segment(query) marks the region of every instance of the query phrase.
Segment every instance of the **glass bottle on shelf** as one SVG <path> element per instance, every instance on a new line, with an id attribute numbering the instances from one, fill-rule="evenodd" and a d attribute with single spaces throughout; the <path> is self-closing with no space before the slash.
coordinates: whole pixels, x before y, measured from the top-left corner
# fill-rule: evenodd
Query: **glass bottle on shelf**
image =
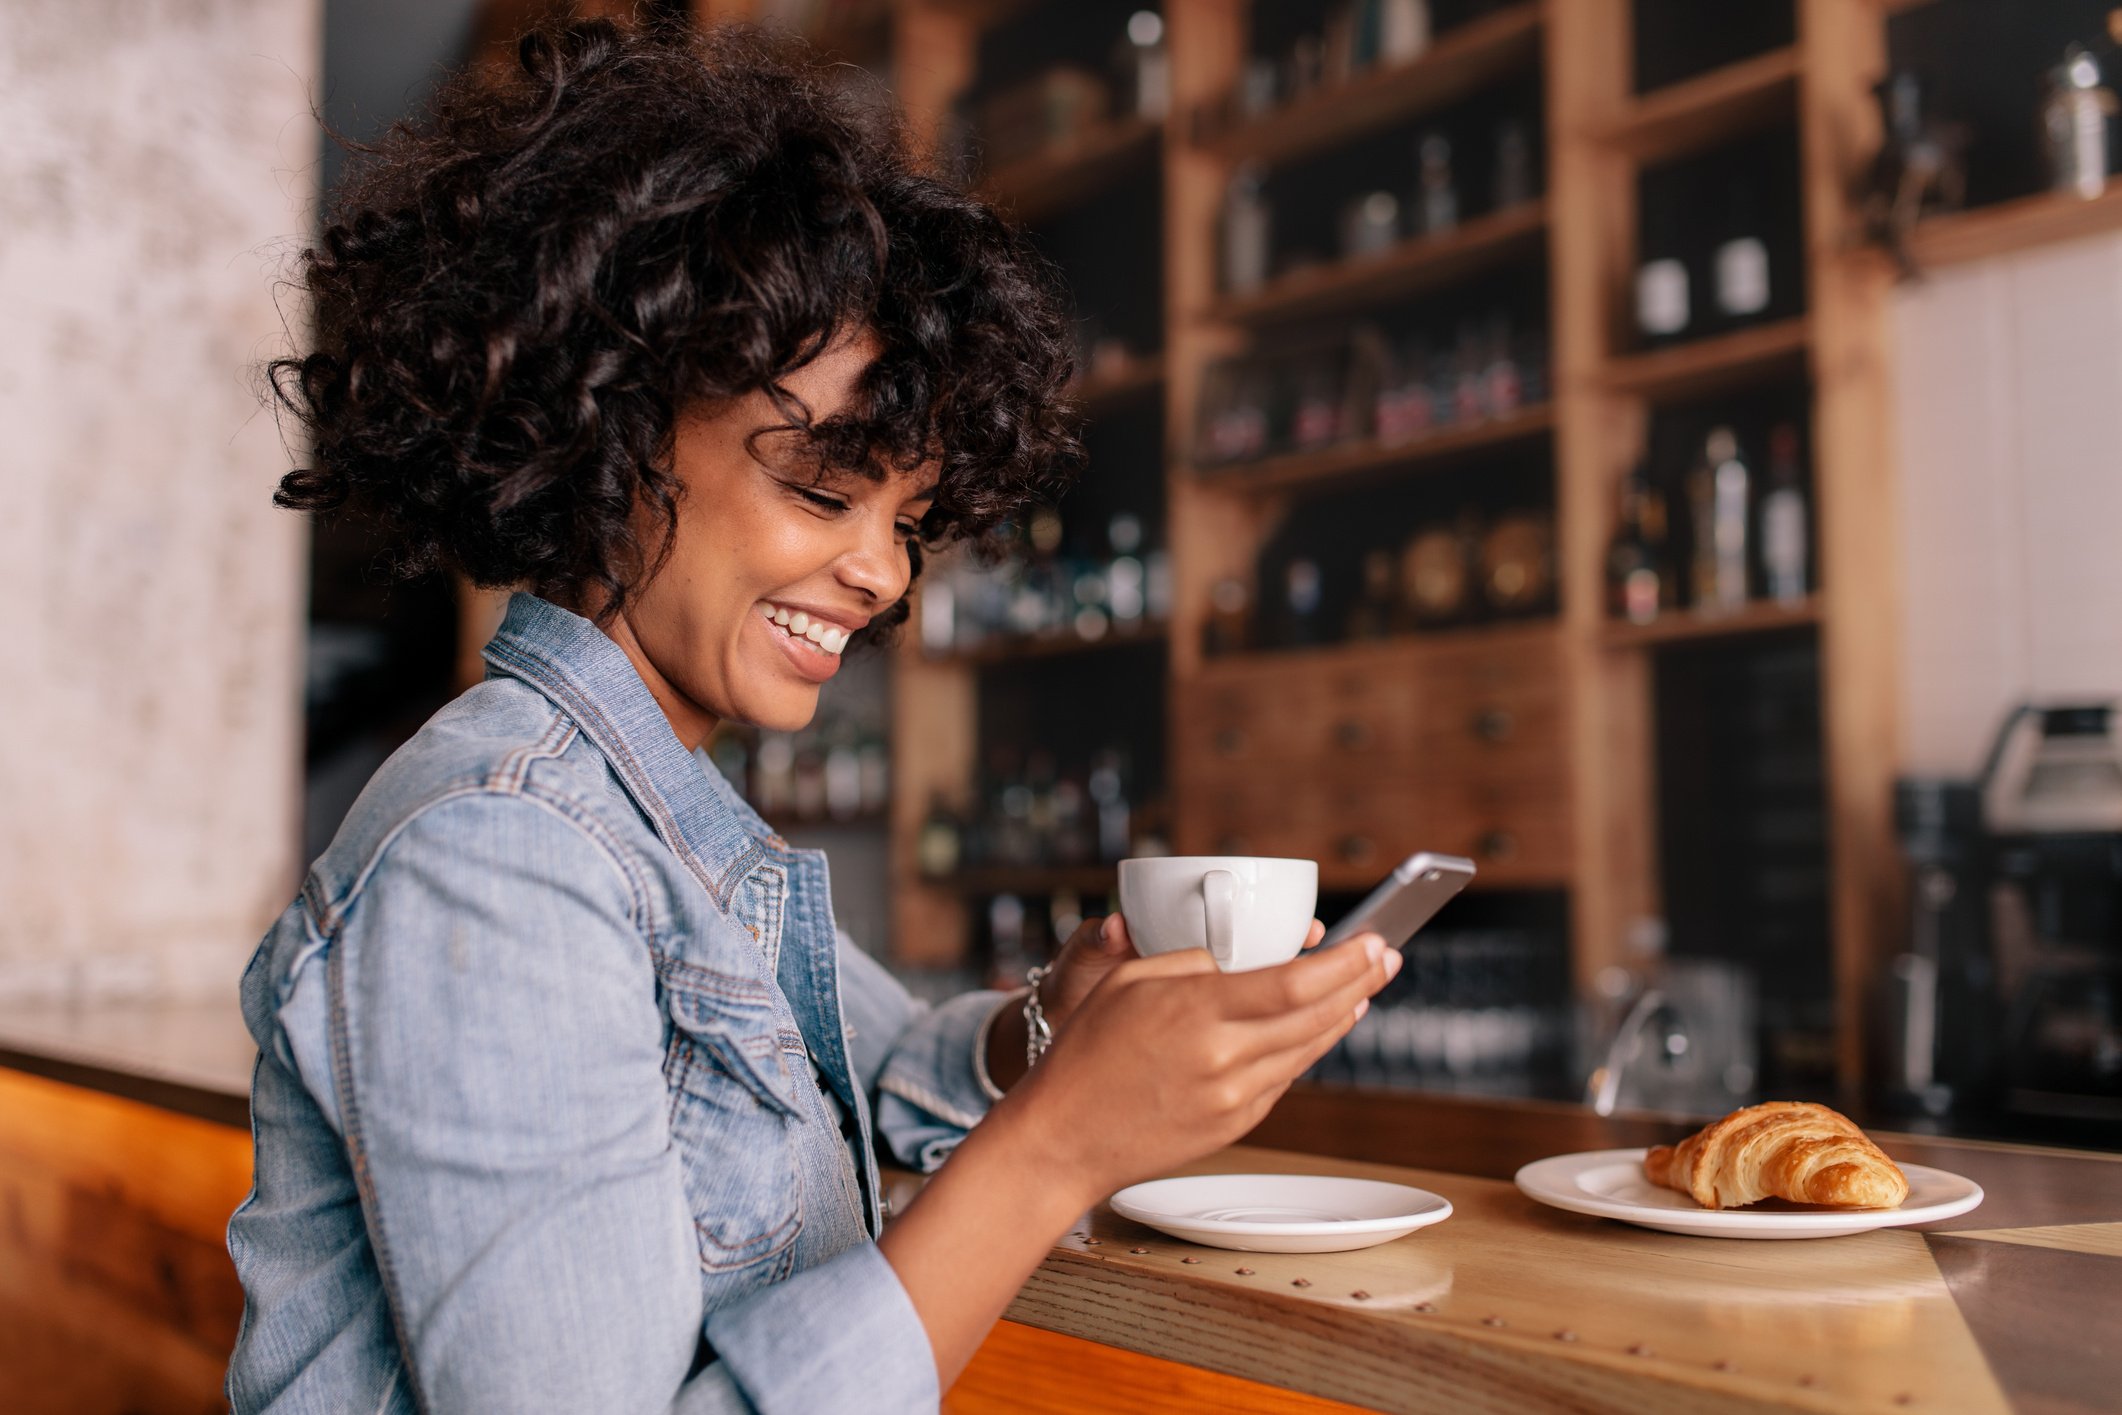
<path id="1" fill-rule="evenodd" d="M 1159 122 L 1169 113 L 1171 93 L 1170 66 L 1163 19 L 1157 11 L 1147 9 L 1134 11 L 1127 19 L 1124 34 L 1114 53 L 1121 100 L 1129 116 Z"/>
<path id="2" fill-rule="evenodd" d="M 1770 435 L 1766 493 L 1762 497 L 1760 547 L 1763 590 L 1768 598 L 1787 605 L 1802 602 L 1809 592 L 1809 513 L 1799 465 L 1797 431 L 1790 423 L 1777 424 Z"/>
<path id="3" fill-rule="evenodd" d="M 1636 323 L 1643 342 L 1651 346 L 1685 337 L 1692 322 L 1690 275 L 1670 212 L 1660 209 L 1652 211 L 1646 227 L 1635 287 Z"/>
<path id="4" fill-rule="evenodd" d="M 1146 607 L 1145 567 L 1138 556 L 1142 535 L 1141 521 L 1134 514 L 1122 512 L 1113 516 L 1108 524 L 1108 543 L 1113 557 L 1106 569 L 1108 605 L 1114 624 L 1124 631 L 1134 629 L 1143 617 Z"/>
<path id="5" fill-rule="evenodd" d="M 1315 645 L 1326 641 L 1321 612 L 1322 578 L 1319 565 L 1311 559 L 1299 558 L 1291 561 L 1285 570 L 1285 603 L 1281 639 L 1285 646 L 1298 647 Z"/>
<path id="6" fill-rule="evenodd" d="M 1492 317 L 1488 328 L 1483 377 L 1483 406 L 1488 415 L 1501 417 L 1517 411 L 1523 404 L 1524 383 L 1521 370 L 1514 352 L 1510 322 L 1506 315 L 1500 313 Z"/>
<path id="7" fill-rule="evenodd" d="M 1694 518 L 1694 607 L 1705 612 L 1727 612 L 1744 607 L 1748 597 L 1752 473 L 1742 457 L 1735 434 L 1729 427 L 1716 427 L 1706 439 L 1702 458 L 1691 477 L 1690 497 Z"/>
<path id="8" fill-rule="evenodd" d="M 1741 178 L 1730 183 L 1725 234 L 1714 254 L 1715 299 L 1721 322 L 1730 325 L 1747 322 L 1763 314 L 1771 300 L 1771 260 L 1757 219 L 1752 186 Z"/>
<path id="9" fill-rule="evenodd" d="M 1492 197 L 1494 209 L 1503 210 L 1532 200 L 1535 194 L 1532 167 L 1532 150 L 1528 124 L 1521 118 L 1511 117 L 1501 122 L 1496 129 Z"/>
<path id="10" fill-rule="evenodd" d="M 1251 596 L 1243 580 L 1233 577 L 1224 577 L 1213 583 L 1210 593 L 1210 612 L 1204 630 L 1204 650 L 1210 657 L 1242 652 L 1249 646 Z"/>
<path id="11" fill-rule="evenodd" d="M 951 876 L 958 870 L 964 842 L 962 824 L 941 793 L 933 793 L 916 841 L 917 867 L 926 878 L 939 879 Z"/>
<path id="12" fill-rule="evenodd" d="M 1666 563 L 1662 523 L 1653 536 L 1652 492 L 1647 465 L 1640 463 L 1621 480 L 1618 524 L 1608 550 L 1607 571 L 1610 616 L 1632 623 L 1651 623 L 1669 608 L 1673 601 L 1671 577 Z"/>
<path id="13" fill-rule="evenodd" d="M 1348 617 L 1346 638 L 1353 641 L 1372 640 L 1388 637 L 1393 630 L 1397 592 L 1393 554 L 1385 549 L 1374 549 L 1365 555 L 1362 564 L 1362 586 L 1360 594 Z"/>
<path id="14" fill-rule="evenodd" d="M 1417 208 L 1420 223 L 1419 234 L 1430 236 L 1442 235 L 1459 225 L 1460 205 L 1451 167 L 1452 153 L 1450 141 L 1440 133 L 1431 132 L 1424 135 L 1418 143 L 1419 198 Z"/>
<path id="15" fill-rule="evenodd" d="M 1432 19 L 1429 0 L 1383 0 L 1379 21 L 1378 57 L 1383 64 L 1411 63 L 1428 50 L 1432 37 Z"/>
<path id="16" fill-rule="evenodd" d="M 2051 188 L 2087 199 L 2099 196 L 2105 188 L 2109 168 L 2108 119 L 2117 109 L 2115 93 L 2103 86 L 2098 59 L 2075 43 L 2066 50 L 2062 63 L 2050 72 L 2042 112 Z"/>
<path id="17" fill-rule="evenodd" d="M 1257 290 L 1267 279 L 1271 257 L 1272 214 L 1264 193 L 1263 177 L 1258 167 L 1247 165 L 1233 174 L 1226 191 L 1222 216 L 1223 288 L 1228 294 L 1241 295 Z"/>
<path id="18" fill-rule="evenodd" d="M 1131 810 L 1127 795 L 1124 759 L 1118 751 L 1106 750 L 1095 755 L 1088 781 L 1088 793 L 1094 805 L 1096 822 L 1097 854 L 1101 861 L 1111 863 L 1127 857 L 1130 853 L 1131 835 Z"/>

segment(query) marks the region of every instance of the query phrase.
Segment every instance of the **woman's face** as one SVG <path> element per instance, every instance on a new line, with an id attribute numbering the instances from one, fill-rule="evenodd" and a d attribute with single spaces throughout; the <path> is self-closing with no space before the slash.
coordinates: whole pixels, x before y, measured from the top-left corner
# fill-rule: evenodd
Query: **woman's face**
<path id="1" fill-rule="evenodd" d="M 674 470 L 682 487 L 669 556 L 608 630 L 629 654 L 687 747 L 697 747 L 721 718 L 788 732 L 813 718 L 820 688 L 835 673 L 848 638 L 905 594 L 910 581 L 909 543 L 936 490 L 932 468 L 876 480 L 835 472 L 821 482 L 794 435 L 767 435 L 748 447 L 752 433 L 786 422 L 764 393 L 754 393 L 731 403 L 681 414 L 675 427 Z M 820 421 L 842 409 L 877 350 L 872 339 L 844 340 L 782 382 Z"/>

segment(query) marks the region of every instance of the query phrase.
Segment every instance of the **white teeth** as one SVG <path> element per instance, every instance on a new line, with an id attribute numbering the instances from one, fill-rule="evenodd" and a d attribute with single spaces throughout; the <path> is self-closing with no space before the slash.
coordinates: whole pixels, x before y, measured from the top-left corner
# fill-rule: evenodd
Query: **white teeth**
<path id="1" fill-rule="evenodd" d="M 827 636 L 821 642 L 821 646 L 830 652 L 837 654 L 841 652 L 849 637 L 847 630 L 837 627 L 828 630 Z"/>
<path id="2" fill-rule="evenodd" d="M 796 611 L 787 622 L 787 626 L 793 635 L 801 636 L 805 634 L 811 620 L 807 613 L 800 611 Z"/>
<path id="3" fill-rule="evenodd" d="M 772 622 L 776 617 L 776 611 L 775 607 L 762 601 L 759 607 L 765 619 Z"/>
<path id="4" fill-rule="evenodd" d="M 791 623 L 791 613 L 785 608 L 776 608 L 773 615 L 774 622 L 778 625 L 785 627 Z"/>
<path id="5" fill-rule="evenodd" d="M 851 638 L 851 631 L 812 617 L 803 611 L 792 611 L 761 601 L 760 606 L 762 617 L 783 628 L 793 637 L 803 640 L 822 651 L 839 655 Z"/>
<path id="6" fill-rule="evenodd" d="M 823 641 L 828 631 L 828 627 L 821 621 L 811 620 L 802 635 L 815 644 Z"/>

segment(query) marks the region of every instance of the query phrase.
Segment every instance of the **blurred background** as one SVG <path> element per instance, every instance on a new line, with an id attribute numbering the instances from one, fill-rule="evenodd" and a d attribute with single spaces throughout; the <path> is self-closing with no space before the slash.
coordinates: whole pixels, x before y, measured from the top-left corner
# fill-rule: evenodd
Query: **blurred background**
<path id="1" fill-rule="evenodd" d="M 639 5 L 467 0 L 127 6 L 124 12 L 33 2 L 1 21 L 3 407 L 12 514 L 0 519 L 14 675 L 0 773 L 0 1005 L 19 1012 L 172 998 L 226 1006 L 246 953 L 381 759 L 477 674 L 498 599 L 442 580 L 393 584 L 384 543 L 269 508 L 288 455 L 258 398 L 257 366 L 303 328 L 285 273 L 345 160 L 323 131 L 372 138 L 460 65 L 505 64 L 523 27 L 556 12 L 767 24 L 805 36 L 861 93 L 896 109 L 934 166 L 992 197 L 1060 267 L 1074 296 L 1090 466 L 1077 490 L 1010 527 L 999 563 L 942 557 L 899 647 L 849 663 L 802 734 L 721 731 L 708 755 L 792 841 L 829 852 L 842 925 L 926 996 L 1012 981 L 1111 899 L 1114 861 L 1133 853 L 1255 853 L 1316 858 L 1329 920 L 1412 849 L 1470 855 L 1481 880 L 1410 948 L 1412 965 L 1315 1079 L 1705 1113 L 1763 1095 L 1832 1098 L 1905 1126 L 2122 1144 L 2122 617 L 2122 478 L 2122 194 L 2113 190 L 2122 11 L 2086 0 L 1173 0 L 719 0 Z"/>
<path id="2" fill-rule="evenodd" d="M 935 167 L 991 196 L 1060 267 L 1074 296 L 1090 466 L 1073 493 L 1008 528 L 1000 562 L 935 562 L 900 646 L 849 663 L 802 734 L 720 733 L 707 753 L 789 840 L 829 852 L 841 924 L 925 996 L 1014 981 L 1111 897 L 1115 861 L 1132 853 L 1252 853 L 1316 858 L 1329 920 L 1412 849 L 1472 856 L 1480 882 L 1409 946 L 1410 966 L 1313 1080 L 1707 1115 L 1759 1097 L 1831 1099 L 1893 1128 L 2122 1147 L 2122 476 L 2122 191 L 2115 188 L 2122 10 L 2085 0 L 714 0 L 643 5 L 482 0 L 244 0 L 94 5 L 28 0 L 0 16 L 0 416 L 5 419 L 0 618 L 9 651 L 0 769 L 0 1064 L 126 1070 L 140 1094 L 239 1127 L 250 1051 L 233 1013 L 237 973 L 374 767 L 479 670 L 498 600 L 445 581 L 392 583 L 386 544 L 270 508 L 290 455 L 259 399 L 258 362 L 299 342 L 305 313 L 285 277 L 343 160 L 323 131 L 372 138 L 459 66 L 509 63 L 515 34 L 554 12 L 764 23 L 805 36 L 855 89 L 898 112 Z M 211 1389 L 234 1327 L 217 1225 L 245 1181 L 241 1144 L 196 1182 L 198 1222 L 98 1208 L 102 1169 L 62 1190 L 0 1165 L 71 1274 L 109 1277 L 90 1325 L 117 1332 L 139 1252 L 163 1252 L 140 1342 Z M 12 1137 L 87 1133 L 77 1113 L 11 1090 Z M 51 1333 L 0 1339 L 0 1357 L 73 1349 Z M 58 1408 L 130 1408 L 102 1387 Z"/>

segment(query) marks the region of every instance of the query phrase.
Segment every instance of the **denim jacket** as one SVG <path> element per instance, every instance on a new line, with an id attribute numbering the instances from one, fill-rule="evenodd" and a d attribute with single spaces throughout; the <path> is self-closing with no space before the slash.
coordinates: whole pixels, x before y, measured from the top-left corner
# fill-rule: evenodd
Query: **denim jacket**
<path id="1" fill-rule="evenodd" d="M 883 1221 L 873 1131 L 906 1163 L 933 1169 L 985 1111 L 990 1093 L 973 1055 L 998 995 L 975 992 L 928 1011 L 834 929 L 824 858 L 778 839 L 701 757 L 685 750 L 624 653 L 588 620 L 520 594 L 487 652 L 488 678 L 444 709 L 380 769 L 245 971 L 241 1005 L 260 1052 L 253 1087 L 255 1187 L 230 1222 L 229 1243 L 248 1301 L 226 1388 L 235 1412 L 934 1411 L 940 1395 L 926 1332 L 874 1240 Z"/>

